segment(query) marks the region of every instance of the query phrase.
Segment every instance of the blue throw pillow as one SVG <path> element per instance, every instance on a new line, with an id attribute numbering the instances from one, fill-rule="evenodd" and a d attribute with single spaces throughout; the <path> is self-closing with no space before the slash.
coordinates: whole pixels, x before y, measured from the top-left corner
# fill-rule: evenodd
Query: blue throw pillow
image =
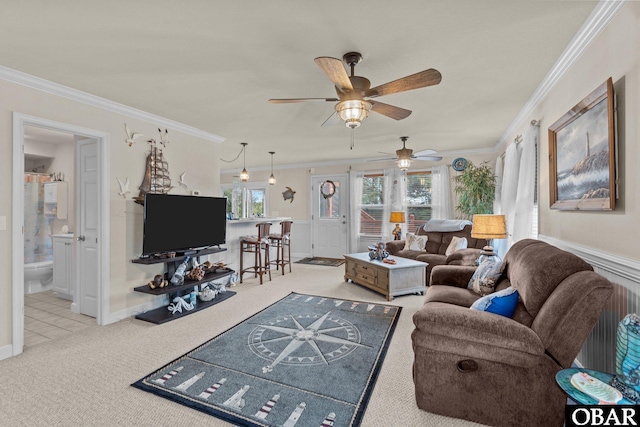
<path id="1" fill-rule="evenodd" d="M 518 291 L 511 287 L 505 289 L 480 298 L 474 302 L 470 308 L 476 310 L 489 312 L 511 318 L 513 315 L 519 299 Z"/>

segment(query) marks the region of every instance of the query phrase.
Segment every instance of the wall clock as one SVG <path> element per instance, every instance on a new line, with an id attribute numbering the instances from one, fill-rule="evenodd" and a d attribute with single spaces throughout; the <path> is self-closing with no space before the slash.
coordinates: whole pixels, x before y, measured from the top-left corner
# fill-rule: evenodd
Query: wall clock
<path id="1" fill-rule="evenodd" d="M 467 160 L 464 158 L 457 158 L 452 162 L 452 166 L 454 170 L 460 172 L 465 170 L 467 166 Z"/>

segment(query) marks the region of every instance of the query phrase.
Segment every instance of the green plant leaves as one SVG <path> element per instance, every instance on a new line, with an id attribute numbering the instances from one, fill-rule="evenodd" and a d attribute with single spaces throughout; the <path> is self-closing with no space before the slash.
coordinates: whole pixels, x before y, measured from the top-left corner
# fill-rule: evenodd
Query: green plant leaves
<path id="1" fill-rule="evenodd" d="M 476 167 L 470 160 L 466 169 L 459 175 L 454 178 L 455 188 L 455 192 L 458 196 L 458 204 L 456 208 L 464 219 L 472 219 L 474 214 L 489 214 L 493 213 L 493 204 L 495 193 L 495 188 L 496 182 L 494 173 L 486 161 Z"/>

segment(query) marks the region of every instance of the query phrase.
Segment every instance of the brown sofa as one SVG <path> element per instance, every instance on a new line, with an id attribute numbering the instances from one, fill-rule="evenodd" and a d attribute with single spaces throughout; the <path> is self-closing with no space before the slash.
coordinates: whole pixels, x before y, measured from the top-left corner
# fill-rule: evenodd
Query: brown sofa
<path id="1" fill-rule="evenodd" d="M 426 252 L 408 250 L 404 250 L 405 240 L 392 241 L 386 243 L 386 248 L 390 255 L 397 257 L 401 257 L 425 262 L 429 264 L 426 270 L 426 286 L 429 286 L 431 272 L 434 267 L 438 265 L 464 265 L 473 266 L 486 242 L 486 239 L 476 239 L 471 237 L 471 230 L 472 226 L 469 224 L 459 231 L 441 232 L 426 232 L 421 225 L 415 232 L 416 235 L 427 235 L 428 239 L 425 248 Z M 447 257 L 445 253 L 451 241 L 454 236 L 465 237 L 468 244 L 467 249 L 457 251 Z"/>
<path id="2" fill-rule="evenodd" d="M 426 294 L 424 305 L 413 316 L 415 328 L 412 334 L 414 356 L 413 372 L 417 404 L 422 410 L 496 426 L 562 426 L 567 397 L 555 383 L 555 373 L 570 366 L 590 333 L 612 291 L 612 283 L 594 272 L 589 264 L 576 256 L 538 240 L 527 239 L 515 243 L 505 257 L 506 268 L 496 287 L 497 291 L 511 286 L 518 290 L 519 300 L 513 318 L 470 309 L 471 304 L 480 297 L 466 286 L 474 271 L 474 267 L 438 266 L 433 269 L 430 287 Z"/>

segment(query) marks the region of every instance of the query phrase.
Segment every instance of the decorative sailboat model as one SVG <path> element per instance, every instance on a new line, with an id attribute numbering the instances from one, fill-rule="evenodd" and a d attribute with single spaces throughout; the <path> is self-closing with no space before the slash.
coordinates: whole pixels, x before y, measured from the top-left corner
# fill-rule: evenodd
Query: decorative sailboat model
<path id="1" fill-rule="evenodd" d="M 145 175 L 139 189 L 140 191 L 138 196 L 134 197 L 135 203 L 144 204 L 144 197 L 146 193 L 159 194 L 165 194 L 169 192 L 172 187 L 169 173 L 168 164 L 164 157 L 162 148 L 158 147 L 158 142 L 154 139 L 149 139 L 150 149 L 146 159 Z M 164 148 L 169 141 L 166 138 L 167 130 L 163 131 L 159 128 L 160 138 L 159 144 Z"/>

